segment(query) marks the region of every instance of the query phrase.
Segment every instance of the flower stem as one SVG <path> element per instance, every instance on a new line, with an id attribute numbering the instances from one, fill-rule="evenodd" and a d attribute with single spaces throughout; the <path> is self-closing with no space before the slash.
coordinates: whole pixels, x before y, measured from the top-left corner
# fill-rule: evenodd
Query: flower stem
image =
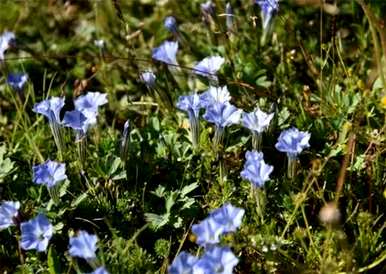
<path id="1" fill-rule="evenodd" d="M 63 139 L 60 127 L 58 123 L 54 121 L 50 121 L 49 123 L 54 140 L 58 150 L 59 159 L 62 160 L 63 158 Z"/>
<path id="2" fill-rule="evenodd" d="M 262 133 L 257 132 L 253 131 L 252 136 L 252 146 L 253 150 L 260 151 L 261 151 L 262 139 Z"/>
<path id="3" fill-rule="evenodd" d="M 77 132 L 76 138 L 78 154 L 81 168 L 82 172 L 84 170 L 86 161 L 86 150 L 87 140 L 86 135 L 82 132 Z"/>
<path id="4" fill-rule="evenodd" d="M 287 158 L 288 158 L 287 172 L 287 176 L 289 179 L 293 179 L 295 177 L 296 171 L 297 162 L 297 158 L 292 156 L 288 156 Z"/>
<path id="5" fill-rule="evenodd" d="M 191 135 L 192 143 L 194 148 L 198 148 L 197 147 L 199 143 L 199 126 L 199 121 L 196 116 L 192 113 L 189 113 L 189 119 L 191 131 Z"/>

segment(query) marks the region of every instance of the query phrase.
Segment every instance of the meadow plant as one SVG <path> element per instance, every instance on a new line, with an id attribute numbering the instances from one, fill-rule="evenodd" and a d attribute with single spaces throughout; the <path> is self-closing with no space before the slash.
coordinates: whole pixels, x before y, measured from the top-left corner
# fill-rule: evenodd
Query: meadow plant
<path id="1" fill-rule="evenodd" d="M 24 222 L 20 224 L 21 236 L 20 245 L 22 249 L 27 250 L 35 249 L 39 252 L 45 252 L 47 249 L 50 240 L 53 234 L 53 226 L 46 217 L 46 216 L 42 214 L 38 214 L 36 218 L 29 220 L 31 221 Z"/>
<path id="2" fill-rule="evenodd" d="M 9 74 L 7 78 L 7 82 L 10 87 L 14 90 L 19 92 L 23 90 L 24 87 L 28 80 L 28 75 L 24 73 L 16 73 L 12 74 Z"/>
<path id="3" fill-rule="evenodd" d="M 196 65 L 193 67 L 195 73 L 202 76 L 206 77 L 214 83 L 218 83 L 217 73 L 220 69 L 224 62 L 224 58 L 223 58 L 219 56 L 211 56 L 205 58 Z"/>
<path id="4" fill-rule="evenodd" d="M 252 133 L 252 146 L 253 150 L 261 151 L 262 138 L 262 134 L 269 126 L 272 119 L 274 115 L 274 113 L 269 114 L 264 112 L 259 109 L 261 108 L 256 108 L 256 110 L 250 113 L 246 113 L 244 112 L 242 116 L 242 122 L 243 126 L 249 129 Z"/>
<path id="5" fill-rule="evenodd" d="M 169 16 L 165 18 L 164 23 L 165 28 L 172 33 L 175 34 L 178 32 L 178 28 L 176 20 L 173 16 Z"/>
<path id="6" fill-rule="evenodd" d="M 69 254 L 73 257 L 77 257 L 82 258 L 87 260 L 91 260 L 96 258 L 96 251 L 97 247 L 96 245 L 98 240 L 96 235 L 90 234 L 86 231 L 80 230 L 77 234 L 77 236 L 71 237 L 70 236 L 69 243 Z"/>
<path id="7" fill-rule="evenodd" d="M 178 50 L 178 42 L 170 41 L 164 41 L 160 46 L 153 49 L 152 52 L 152 57 L 153 59 L 166 64 L 167 65 L 178 66 L 178 63 L 176 59 L 176 55 Z"/>

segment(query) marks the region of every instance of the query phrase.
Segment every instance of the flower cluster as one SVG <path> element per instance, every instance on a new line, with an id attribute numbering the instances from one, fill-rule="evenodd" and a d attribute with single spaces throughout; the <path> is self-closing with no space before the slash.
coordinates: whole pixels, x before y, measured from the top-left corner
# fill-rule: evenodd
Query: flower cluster
<path id="1" fill-rule="evenodd" d="M 192 232 L 196 235 L 197 243 L 205 248 L 205 253 L 199 258 L 192 255 L 186 252 L 181 252 L 175 259 L 169 269 L 169 274 L 192 273 L 225 273 L 229 274 L 233 272 L 233 268 L 237 265 L 238 260 L 229 247 L 221 247 L 217 245 L 220 241 L 220 236 L 227 233 L 236 231 L 241 225 L 245 210 L 241 208 L 234 207 L 230 203 L 226 203 L 221 207 L 211 212 L 207 218 L 192 227 Z"/>

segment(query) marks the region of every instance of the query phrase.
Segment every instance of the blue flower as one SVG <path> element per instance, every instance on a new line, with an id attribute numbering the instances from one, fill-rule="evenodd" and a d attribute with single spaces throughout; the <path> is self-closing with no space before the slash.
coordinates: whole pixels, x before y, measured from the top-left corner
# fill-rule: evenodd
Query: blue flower
<path id="1" fill-rule="evenodd" d="M 2 230 L 14 225 L 15 224 L 13 219 L 17 216 L 19 208 L 20 208 L 20 204 L 17 200 L 16 202 L 10 201 L 3 201 L 0 207 L 0 230 Z"/>
<path id="2" fill-rule="evenodd" d="M 224 62 L 224 58 L 223 58 L 219 56 L 211 56 L 205 58 L 196 65 L 193 69 L 194 69 L 194 73 L 207 77 L 217 79 L 216 73 L 219 71 Z"/>
<path id="3" fill-rule="evenodd" d="M 60 124 L 60 112 L 65 103 L 65 99 L 64 98 L 54 97 L 49 98 L 51 99 L 47 99 L 35 104 L 33 108 L 33 111 L 37 113 L 41 114 L 45 116 L 49 119 L 50 122 L 54 122 L 58 124 Z"/>
<path id="4" fill-rule="evenodd" d="M 188 116 L 194 115 L 192 116 L 198 117 L 201 106 L 202 108 L 200 97 L 195 92 L 194 94 L 182 96 L 179 97 L 176 105 L 178 109 L 185 111 L 190 115 Z"/>
<path id="5" fill-rule="evenodd" d="M 262 187 L 266 181 L 270 180 L 269 176 L 272 172 L 273 170 L 273 166 L 266 164 L 263 159 L 263 153 L 254 151 L 255 152 L 252 152 L 246 156 L 247 160 L 241 173 L 241 177 L 244 179 L 248 180 L 254 185 L 257 187 Z"/>
<path id="6" fill-rule="evenodd" d="M 80 111 L 78 110 L 75 110 L 71 111 L 67 111 L 64 116 L 63 121 L 63 125 L 67 127 L 70 127 L 76 131 L 81 133 L 84 134 L 87 132 L 89 126 L 90 126 L 88 118 Z"/>
<path id="7" fill-rule="evenodd" d="M 21 91 L 26 83 L 28 79 L 28 75 L 24 73 L 15 73 L 17 74 L 12 74 L 8 75 L 7 79 L 7 83 L 11 86 L 11 88 L 17 91 Z"/>
<path id="8" fill-rule="evenodd" d="M 205 114 L 204 113 L 203 118 L 209 122 L 213 123 L 219 128 L 225 128 L 225 127 L 233 124 L 237 124 L 240 122 L 240 118 L 242 113 L 242 111 L 229 103 L 216 103 L 212 105 L 207 107 Z"/>
<path id="9" fill-rule="evenodd" d="M 198 245 L 204 246 L 211 245 L 219 243 L 220 239 L 220 237 L 223 233 L 223 226 L 215 221 L 213 218 L 208 217 L 199 223 L 192 226 L 192 231 L 196 236 L 197 237 L 196 242 Z"/>
<path id="10" fill-rule="evenodd" d="M 96 269 L 91 273 L 89 274 L 109 274 L 109 273 L 106 269 L 106 268 L 102 266 L 100 267 L 99 267 Z"/>
<path id="11" fill-rule="evenodd" d="M 4 54 L 7 49 L 14 43 L 15 39 L 15 35 L 13 32 L 9 32 L 5 31 L 0 37 L 0 60 L 1 62 L 4 58 Z"/>
<path id="12" fill-rule="evenodd" d="M 241 222 L 242 224 L 242 219 L 245 213 L 244 209 L 232 206 L 230 203 L 225 203 L 223 206 L 215 210 L 210 213 L 210 218 L 213 218 L 214 221 L 221 225 L 223 229 L 222 229 L 224 233 L 232 232 L 236 231 L 239 226 L 240 228 Z"/>
<path id="13" fill-rule="evenodd" d="M 176 20 L 173 16 L 169 16 L 165 18 L 164 23 L 165 28 L 169 31 L 173 33 L 176 33 L 177 31 L 177 25 Z"/>
<path id="14" fill-rule="evenodd" d="M 152 52 L 152 58 L 156 60 L 167 64 L 168 65 L 173 65 L 177 66 L 178 64 L 176 59 L 176 55 L 178 50 L 178 42 L 168 41 L 166 41 L 158 47 L 153 49 Z"/>
<path id="15" fill-rule="evenodd" d="M 211 246 L 213 247 L 208 248 L 202 258 L 194 265 L 193 270 L 194 274 L 198 273 L 207 274 L 232 274 L 234 267 L 238 264 L 238 260 L 229 247 Z"/>
<path id="16" fill-rule="evenodd" d="M 141 81 L 149 88 L 154 88 L 155 86 L 156 81 L 156 77 L 154 73 L 153 72 L 149 70 L 149 71 L 142 72 L 140 76 Z"/>
<path id="17" fill-rule="evenodd" d="M 21 239 L 20 244 L 22 249 L 27 250 L 35 249 L 39 252 L 43 252 L 46 251 L 49 241 L 53 234 L 53 226 L 49 221 L 43 214 L 39 214 L 37 217 L 27 222 L 21 223 Z"/>
<path id="18" fill-rule="evenodd" d="M 70 237 L 69 244 L 70 244 L 69 251 L 70 255 L 73 257 L 78 257 L 86 259 L 94 259 L 96 256 L 95 252 L 97 248 L 96 246 L 97 240 L 97 236 L 93 235 L 81 230 L 81 231 L 78 232 L 78 236 L 74 237 Z"/>
<path id="19" fill-rule="evenodd" d="M 309 142 L 311 135 L 311 134 L 307 132 L 301 131 L 294 127 L 282 131 L 275 146 L 277 150 L 287 153 L 288 158 L 296 158 L 298 154 L 302 152 L 304 148 L 308 148 L 309 146 Z"/>
<path id="20" fill-rule="evenodd" d="M 256 0 L 255 3 L 259 5 L 261 9 L 261 13 L 262 19 L 263 28 L 265 31 L 268 27 L 273 14 L 273 13 L 278 11 L 279 7 L 278 0 Z"/>
<path id="21" fill-rule="evenodd" d="M 260 134 L 261 133 L 268 128 L 269 125 L 274 115 L 274 113 L 268 114 L 262 111 L 258 108 L 253 112 L 249 113 L 243 113 L 242 122 L 244 127 L 245 127 L 252 131 Z"/>
<path id="22" fill-rule="evenodd" d="M 49 160 L 48 160 L 42 164 L 34 166 L 33 169 L 33 182 L 37 184 L 41 184 L 45 185 L 50 188 L 54 186 L 58 183 L 66 179 L 67 179 L 67 177 L 65 173 L 65 164 L 64 164 Z"/>
<path id="23" fill-rule="evenodd" d="M 98 107 L 103 105 L 107 103 L 108 102 L 107 98 L 107 94 L 105 94 L 98 92 L 88 92 L 87 94 L 79 97 L 74 101 L 75 107 L 76 110 L 81 111 L 83 115 L 87 118 L 87 124 L 90 125 L 96 124 L 96 118 L 98 114 Z"/>
<path id="24" fill-rule="evenodd" d="M 231 99 L 231 98 L 230 94 L 226 86 L 220 87 L 215 87 L 211 86 L 208 90 L 201 94 L 200 97 L 201 104 L 203 107 L 207 107 L 212 105 L 216 103 L 228 103 Z"/>
<path id="25" fill-rule="evenodd" d="M 205 16 L 209 16 L 207 15 L 213 16 L 214 14 L 214 5 L 212 1 L 210 0 L 206 1 L 208 2 L 202 3 L 200 5 L 201 10 Z"/>
<path id="26" fill-rule="evenodd" d="M 194 264 L 198 261 L 198 258 L 188 253 L 183 251 L 174 259 L 173 263 L 169 266 L 168 271 L 169 274 L 192 274 Z"/>

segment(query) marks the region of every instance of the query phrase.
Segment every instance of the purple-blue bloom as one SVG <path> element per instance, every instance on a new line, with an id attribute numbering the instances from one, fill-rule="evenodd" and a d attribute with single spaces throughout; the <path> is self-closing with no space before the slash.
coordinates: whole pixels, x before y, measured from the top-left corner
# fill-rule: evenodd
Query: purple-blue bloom
<path id="1" fill-rule="evenodd" d="M 222 225 L 218 223 L 212 218 L 208 217 L 199 223 L 192 226 L 192 231 L 196 236 L 196 243 L 199 245 L 204 246 L 211 245 L 219 243 L 220 239 L 220 237 L 224 231 Z"/>
<path id="2" fill-rule="evenodd" d="M 64 116 L 63 121 L 63 125 L 67 127 L 69 127 L 82 134 L 84 134 L 87 132 L 89 125 L 90 127 L 89 121 L 87 118 L 81 111 L 77 110 L 72 110 L 74 111 L 67 111 Z"/>
<path id="3" fill-rule="evenodd" d="M 41 184 L 45 185 L 50 188 L 54 186 L 58 183 L 66 179 L 67 179 L 67 177 L 65 173 L 65 164 L 64 164 L 49 160 L 48 160 L 42 164 L 34 166 L 33 169 L 33 182 L 37 184 Z"/>
<path id="4" fill-rule="evenodd" d="M 49 119 L 50 122 L 54 122 L 58 124 L 60 124 L 60 112 L 65 103 L 65 99 L 64 98 L 54 97 L 49 98 L 51 99 L 47 99 L 35 104 L 33 108 L 33 111 L 37 113 L 41 114 L 45 116 Z"/>
<path id="5" fill-rule="evenodd" d="M 192 274 L 194 264 L 198 261 L 198 258 L 185 251 L 182 251 L 174 260 L 172 264 L 169 266 L 168 271 L 169 274 Z"/>
<path id="6" fill-rule="evenodd" d="M 275 146 L 277 150 L 287 153 L 287 156 L 292 159 L 297 157 L 297 155 L 301 153 L 304 149 L 310 147 L 309 142 L 311 135 L 311 134 L 305 131 L 299 131 L 297 128 L 293 127 L 281 132 L 281 133 Z"/>
<path id="7" fill-rule="evenodd" d="M 169 31 L 173 33 L 176 33 L 177 31 L 177 24 L 176 20 L 173 16 L 169 16 L 165 18 L 164 23 L 165 28 Z"/>
<path id="8" fill-rule="evenodd" d="M 261 13 L 263 28 L 265 30 L 268 28 L 270 21 L 274 12 L 277 12 L 279 8 L 278 0 L 256 0 L 255 3 L 259 5 L 261 9 Z"/>
<path id="9" fill-rule="evenodd" d="M 15 225 L 14 220 L 18 213 L 19 207 L 20 209 L 20 204 L 17 200 L 16 202 L 10 201 L 3 201 L 0 207 L 0 230 L 2 230 L 14 225 Z"/>
<path id="10" fill-rule="evenodd" d="M 70 244 L 69 251 L 70 255 L 73 257 L 78 257 L 86 259 L 93 259 L 97 256 L 96 255 L 95 253 L 97 248 L 96 244 L 98 239 L 96 235 L 90 234 L 85 231 L 81 230 L 82 231 L 79 231 L 77 236 L 73 237 L 70 237 L 69 244 Z"/>
<path id="11" fill-rule="evenodd" d="M 37 217 L 27 222 L 21 223 L 21 238 L 20 245 L 24 250 L 28 250 L 35 249 L 39 252 L 43 252 L 46 251 L 49 241 L 53 234 L 53 226 L 49 221 L 43 214 L 39 214 Z"/>
<path id="12" fill-rule="evenodd" d="M 0 61 L 4 60 L 4 54 L 6 50 L 10 47 L 15 40 L 15 34 L 12 32 L 5 31 L 0 37 Z"/>
<path id="13" fill-rule="evenodd" d="M 253 112 L 249 113 L 243 113 L 242 120 L 243 126 L 254 132 L 258 133 L 259 134 L 263 132 L 263 131 L 267 129 L 274 115 L 274 113 L 269 114 L 262 111 L 258 108 Z"/>
<path id="14" fill-rule="evenodd" d="M 193 270 L 193 274 L 232 274 L 234 267 L 238 264 L 238 260 L 229 247 L 212 246 L 208 248 L 202 258 L 194 265 Z"/>
<path id="15" fill-rule="evenodd" d="M 240 118 L 242 113 L 242 111 L 229 103 L 216 103 L 212 105 L 207 107 L 206 110 L 205 115 L 204 113 L 203 118 L 209 122 L 213 123 L 219 128 L 225 128 L 225 127 L 233 124 L 237 124 L 240 122 Z"/>
<path id="16" fill-rule="evenodd" d="M 91 273 L 89 274 L 109 274 L 109 273 L 104 266 L 100 266 L 102 267 L 99 267 L 96 269 Z"/>
<path id="17" fill-rule="evenodd" d="M 20 91 L 25 87 L 23 86 L 27 83 L 28 77 L 28 75 L 24 73 L 17 73 L 13 74 L 9 74 L 7 78 L 7 82 L 13 90 Z"/>
<path id="18" fill-rule="evenodd" d="M 262 187 L 266 181 L 270 180 L 269 176 L 272 172 L 273 170 L 273 166 L 266 164 L 264 160 L 263 159 L 263 153 L 254 151 L 255 152 L 252 152 L 246 156 L 247 160 L 241 173 L 241 177 L 244 179 L 249 180 L 254 186 L 258 187 Z"/>
<path id="19" fill-rule="evenodd" d="M 96 118 L 98 114 L 98 107 L 103 105 L 107 103 L 108 102 L 107 98 L 107 94 L 105 94 L 98 92 L 89 92 L 85 95 L 83 95 L 79 97 L 74 101 L 75 107 L 76 110 L 81 111 L 83 115 L 87 118 L 87 124 L 90 125 L 96 124 Z"/>
<path id="20" fill-rule="evenodd" d="M 200 109 L 202 108 L 200 97 L 195 92 L 194 94 L 188 95 L 180 96 L 176 105 L 179 110 L 186 111 L 189 115 L 190 118 L 192 114 L 194 117 L 198 117 Z"/>
<path id="21" fill-rule="evenodd" d="M 140 76 L 141 81 L 149 88 L 153 88 L 155 87 L 156 77 L 154 73 L 150 70 L 148 71 L 142 72 Z"/>
<path id="22" fill-rule="evenodd" d="M 205 58 L 196 65 L 193 69 L 194 69 L 194 73 L 207 77 L 217 79 L 217 78 L 216 74 L 223 64 L 225 60 L 222 57 L 218 56 L 211 56 Z"/>
<path id="23" fill-rule="evenodd" d="M 203 107 L 207 107 L 212 105 L 216 103 L 228 103 L 231 99 L 230 93 L 229 92 L 226 86 L 220 87 L 216 87 L 210 86 L 208 90 L 201 94 L 200 97 L 201 104 Z"/>
<path id="24" fill-rule="evenodd" d="M 206 1 L 208 2 L 202 3 L 200 5 L 201 11 L 203 12 L 205 16 L 209 16 L 207 15 L 213 16 L 214 14 L 214 7 L 215 7 L 212 1 L 210 0 Z"/>
<path id="25" fill-rule="evenodd" d="M 240 226 L 242 222 L 243 217 L 245 213 L 245 210 L 241 208 L 235 207 L 229 203 L 225 203 L 221 208 L 216 209 L 209 214 L 210 218 L 212 218 L 217 223 L 222 225 L 224 234 L 225 233 L 232 232 L 235 232 Z"/>
<path id="26" fill-rule="evenodd" d="M 152 58 L 158 61 L 165 63 L 169 65 L 173 65 L 177 66 L 178 64 L 176 59 L 176 55 L 178 50 L 178 42 L 170 41 L 166 41 L 163 43 L 158 47 L 153 49 L 152 52 Z"/>

